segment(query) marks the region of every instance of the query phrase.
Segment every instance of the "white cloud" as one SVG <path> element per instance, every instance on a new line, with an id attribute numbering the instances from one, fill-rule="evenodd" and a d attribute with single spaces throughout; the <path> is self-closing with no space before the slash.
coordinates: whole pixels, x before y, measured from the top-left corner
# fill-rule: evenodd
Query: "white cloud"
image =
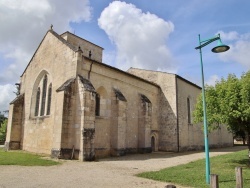
<path id="1" fill-rule="evenodd" d="M 8 110 L 9 110 L 9 104 L 13 99 L 14 101 L 15 96 L 16 96 L 14 92 L 15 90 L 16 92 L 16 88 L 15 86 L 10 84 L 5 84 L 7 85 L 0 85 L 0 111 L 2 112 Z"/>
<path id="2" fill-rule="evenodd" d="M 241 35 L 236 32 L 228 32 L 230 33 L 219 32 L 222 33 L 221 37 L 225 37 L 223 39 L 225 38 L 227 40 L 232 40 L 230 44 L 226 44 L 230 46 L 230 50 L 224 53 L 219 54 L 220 59 L 226 62 L 232 61 L 240 64 L 244 67 L 248 69 L 250 69 L 250 60 L 249 62 L 250 56 L 249 50 L 250 48 L 250 33 L 241 34 Z"/>
<path id="3" fill-rule="evenodd" d="M 222 31 L 217 32 L 220 33 L 220 36 L 223 41 L 226 40 L 224 41 L 235 40 L 239 39 L 240 36 L 239 35 L 236 31 L 231 31 L 227 33 L 226 33 Z"/>
<path id="4" fill-rule="evenodd" d="M 98 21 L 99 26 L 106 32 L 112 42 L 116 45 L 117 49 L 116 60 L 116 66 L 124 70 L 133 67 L 156 70 L 159 70 L 173 72 L 176 68 L 174 64 L 174 61 L 168 48 L 166 42 L 170 34 L 174 30 L 174 26 L 172 22 L 168 22 L 160 18 L 155 15 L 148 12 L 144 13 L 133 5 L 118 1 L 115 1 L 111 3 L 104 9 Z"/>
<path id="5" fill-rule="evenodd" d="M 0 71 L 0 84 L 4 84 L 8 83 L 7 80 L 12 83 L 16 81 L 21 74 L 35 50 L 52 23 L 56 31 L 60 33 L 70 29 L 70 22 L 74 22 L 89 21 L 91 18 L 91 8 L 89 5 L 89 0 L 72 0 L 74 1 L 63 0 L 58 1 L 52 0 L 43 0 L 39 1 L 27 0 L 0 0 L 0 23 L 1 27 L 0 36 L 0 53 L 2 56 L 0 59 L 6 61 L 12 62 L 8 65 L 2 63 Z"/>
<path id="6" fill-rule="evenodd" d="M 0 111 L 7 110 L 10 101 L 12 101 L 15 97 L 14 90 L 15 92 L 15 86 L 9 84 L 18 82 L 20 76 L 24 70 L 43 37 L 51 24 L 54 24 L 54 29 L 59 33 L 65 32 L 67 30 L 71 30 L 70 23 L 73 22 L 89 21 L 91 18 L 91 8 L 89 5 L 89 0 L 74 0 L 70 1 L 66 0 L 42 0 L 38 1 L 30 0 L 0 0 L 0 23 L 1 27 L 0 34 Z"/>
<path id="7" fill-rule="evenodd" d="M 239 34 L 239 33 L 235 31 L 231 31 L 227 33 L 223 31 L 219 31 L 216 33 L 220 33 L 220 36 L 223 41 L 225 40 L 226 41 L 241 40 L 250 40 L 250 33 Z"/>
<path id="8" fill-rule="evenodd" d="M 218 75 L 213 75 L 211 76 L 210 76 L 208 80 L 207 79 L 206 84 L 211 86 L 215 86 L 217 80 L 218 82 L 220 79 Z"/>

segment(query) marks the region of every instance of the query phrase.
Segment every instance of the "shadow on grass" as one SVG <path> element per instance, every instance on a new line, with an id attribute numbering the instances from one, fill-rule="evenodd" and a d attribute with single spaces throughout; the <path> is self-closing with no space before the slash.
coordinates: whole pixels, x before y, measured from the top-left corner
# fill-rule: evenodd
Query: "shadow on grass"
<path id="1" fill-rule="evenodd" d="M 232 180 L 226 180 L 218 181 L 221 183 L 236 182 L 236 180 L 234 179 L 230 179 Z M 250 179 L 243 179 L 244 182 L 248 182 L 249 181 L 250 183 Z"/>
<path id="2" fill-rule="evenodd" d="M 104 161 L 119 161 L 136 160 L 146 160 L 156 158 L 164 158 L 164 159 L 168 158 L 172 158 L 182 156 L 186 156 L 191 155 L 197 153 L 202 153 L 205 151 L 203 150 L 195 150 L 193 151 L 174 152 L 156 152 L 140 154 L 136 153 L 130 154 L 126 154 L 125 156 L 113 157 L 101 159 L 99 160 Z M 242 146 L 243 145 L 239 146 L 230 147 L 220 148 L 216 148 L 210 149 L 210 153 L 211 152 L 233 152 L 244 150 L 248 147 L 246 146 Z"/>
<path id="3" fill-rule="evenodd" d="M 226 180 L 218 181 L 221 183 L 236 182 L 236 180 L 234 179 L 230 179 L 232 180 Z"/>
<path id="4" fill-rule="evenodd" d="M 243 159 L 241 160 L 233 160 L 229 161 L 235 164 L 238 164 L 242 166 L 242 168 L 250 168 L 250 160 L 248 159 Z"/>

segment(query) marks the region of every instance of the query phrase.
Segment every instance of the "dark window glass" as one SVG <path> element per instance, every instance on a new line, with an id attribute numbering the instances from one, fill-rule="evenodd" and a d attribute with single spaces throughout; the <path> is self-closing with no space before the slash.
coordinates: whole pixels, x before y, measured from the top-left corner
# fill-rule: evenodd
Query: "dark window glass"
<path id="1" fill-rule="evenodd" d="M 48 95 L 47 108 L 47 113 L 45 114 L 50 115 L 51 99 L 52 91 L 52 85 L 50 84 L 48 91 Z"/>
<path id="2" fill-rule="evenodd" d="M 35 111 L 35 116 L 38 116 L 39 109 L 40 95 L 40 86 L 37 90 L 36 96 L 36 100 Z"/>
<path id="3" fill-rule="evenodd" d="M 100 116 L 100 96 L 97 92 L 96 95 L 96 103 L 95 114 L 96 116 Z"/>
<path id="4" fill-rule="evenodd" d="M 42 101 L 41 106 L 40 116 L 43 116 L 45 111 L 45 104 L 46 98 L 47 84 L 47 75 L 45 75 L 43 81 L 42 97 Z"/>
<path id="5" fill-rule="evenodd" d="M 187 98 L 187 105 L 188 119 L 188 123 L 191 124 L 191 113 L 190 100 L 191 99 Z"/>

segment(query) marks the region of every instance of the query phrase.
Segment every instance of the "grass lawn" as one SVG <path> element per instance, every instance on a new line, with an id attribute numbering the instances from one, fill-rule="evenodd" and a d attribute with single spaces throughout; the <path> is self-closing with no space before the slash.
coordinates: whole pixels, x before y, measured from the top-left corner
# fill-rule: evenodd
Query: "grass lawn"
<path id="1" fill-rule="evenodd" d="M 30 166 L 50 166 L 59 164 L 61 163 L 52 160 L 42 159 L 43 156 L 29 153 L 20 150 L 16 151 L 9 151 L 7 152 L 0 148 L 0 165 L 11 165 Z"/>
<path id="2" fill-rule="evenodd" d="M 202 159 L 186 164 L 160 170 L 160 171 L 151 172 L 147 172 L 139 174 L 137 176 L 151 179 L 166 182 L 172 182 L 172 184 L 176 184 L 198 188 L 208 188 L 210 185 L 206 185 L 205 178 L 205 159 Z M 231 188 L 236 187 L 235 174 L 235 167 L 242 167 L 243 175 L 244 187 L 250 187 L 250 169 L 248 155 L 248 150 L 241 150 L 243 151 L 235 152 L 230 154 L 222 155 L 210 158 L 211 174 L 217 174 L 219 179 L 219 188 Z"/>

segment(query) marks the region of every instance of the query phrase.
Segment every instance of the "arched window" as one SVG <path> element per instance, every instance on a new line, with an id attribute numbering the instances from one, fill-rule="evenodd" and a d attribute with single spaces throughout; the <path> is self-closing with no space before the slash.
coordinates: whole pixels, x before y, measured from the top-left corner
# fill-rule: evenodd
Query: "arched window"
<path id="1" fill-rule="evenodd" d="M 97 89 L 96 90 L 96 108 L 95 113 L 96 111 L 96 116 L 104 117 L 108 117 L 110 114 L 110 108 L 109 104 L 110 105 L 107 100 L 108 96 L 106 89 L 102 86 Z"/>
<path id="2" fill-rule="evenodd" d="M 32 93 L 30 110 L 32 118 L 33 117 L 37 117 L 50 115 L 51 111 L 52 93 L 52 88 L 51 77 L 46 70 L 42 70 L 35 80 Z"/>
<path id="3" fill-rule="evenodd" d="M 40 95 L 40 86 L 37 90 L 36 94 L 36 98 L 35 109 L 35 116 L 38 116 L 39 109 Z"/>
<path id="4" fill-rule="evenodd" d="M 42 97 L 41 107 L 40 116 L 43 116 L 45 111 L 45 104 L 46 98 L 47 84 L 47 75 L 45 75 L 43 81 Z"/>
<path id="5" fill-rule="evenodd" d="M 96 94 L 96 98 L 95 96 L 96 102 L 95 115 L 98 116 L 100 116 L 100 96 L 97 92 Z"/>
<path id="6" fill-rule="evenodd" d="M 189 124 L 193 123 L 191 121 L 191 111 L 190 98 L 187 98 L 187 110 L 188 120 L 188 124 Z"/>
<path id="7" fill-rule="evenodd" d="M 46 115 L 50 115 L 51 99 L 52 91 L 52 87 L 51 83 L 48 90 L 48 94 L 47 105 L 47 111 Z"/>

